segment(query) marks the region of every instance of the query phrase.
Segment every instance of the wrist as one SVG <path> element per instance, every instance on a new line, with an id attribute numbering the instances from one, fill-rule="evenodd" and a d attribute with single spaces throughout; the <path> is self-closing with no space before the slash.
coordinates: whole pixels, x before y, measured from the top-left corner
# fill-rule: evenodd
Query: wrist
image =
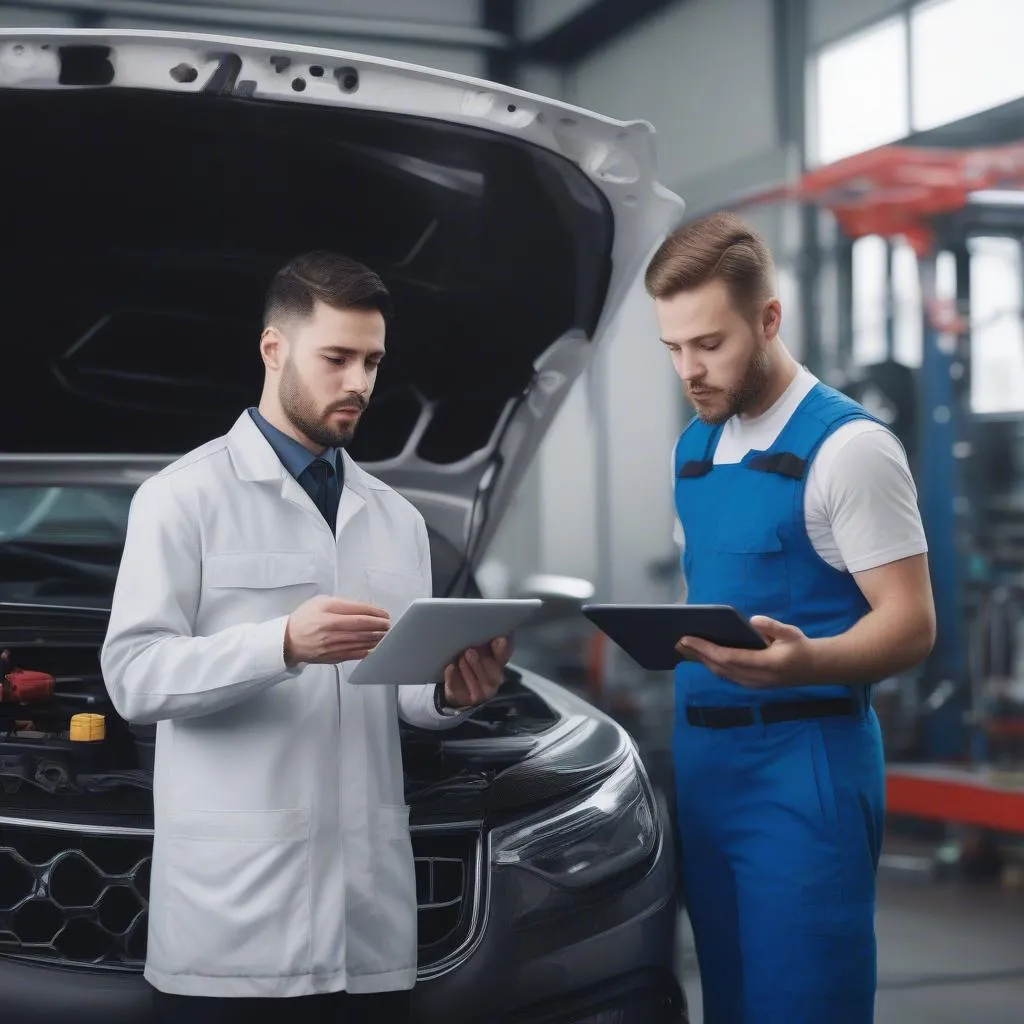
<path id="1" fill-rule="evenodd" d="M 292 646 L 290 631 L 290 617 L 286 623 L 282 647 L 282 652 L 284 663 L 287 668 L 293 668 L 297 663 Z"/>
<path id="2" fill-rule="evenodd" d="M 441 715 L 450 716 L 462 710 L 461 706 L 452 701 L 449 696 L 446 683 L 443 680 L 435 684 L 434 695 L 434 706 L 437 713 Z"/>
<path id="3" fill-rule="evenodd" d="M 834 660 L 831 656 L 831 649 L 836 638 L 831 636 L 821 638 L 812 638 L 807 641 L 807 650 L 803 672 L 800 673 L 801 677 L 800 682 L 805 685 L 828 685 L 833 674 L 829 664 Z"/>

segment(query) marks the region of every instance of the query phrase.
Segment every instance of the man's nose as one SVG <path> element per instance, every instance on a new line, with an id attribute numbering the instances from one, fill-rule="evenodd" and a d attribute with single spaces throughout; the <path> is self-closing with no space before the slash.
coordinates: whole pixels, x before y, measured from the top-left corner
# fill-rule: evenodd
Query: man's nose
<path id="1" fill-rule="evenodd" d="M 699 359 L 693 354 L 684 350 L 679 353 L 677 360 L 677 372 L 681 380 L 686 383 L 692 383 L 700 379 L 704 376 L 705 370 Z"/>
<path id="2" fill-rule="evenodd" d="M 365 368 L 358 364 L 348 368 L 344 381 L 344 388 L 348 393 L 357 395 L 364 398 L 369 392 L 369 377 Z"/>

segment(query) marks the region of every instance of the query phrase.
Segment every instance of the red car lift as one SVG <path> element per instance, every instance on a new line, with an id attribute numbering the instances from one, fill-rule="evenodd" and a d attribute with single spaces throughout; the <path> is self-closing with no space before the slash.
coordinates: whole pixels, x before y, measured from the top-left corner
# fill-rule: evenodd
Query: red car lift
<path id="1" fill-rule="evenodd" d="M 894 145 L 865 152 L 803 174 L 796 182 L 741 198 L 729 206 L 734 209 L 788 201 L 816 205 L 831 212 L 851 240 L 870 235 L 905 238 L 917 254 L 922 298 L 926 312 L 921 379 L 925 395 L 920 479 L 938 621 L 938 638 L 933 658 L 940 676 L 966 684 L 966 659 L 956 551 L 956 466 L 952 453 L 958 417 L 953 365 L 969 326 L 953 304 L 939 304 L 935 294 L 935 218 L 962 210 L 976 191 L 1024 189 L 1024 141 L 992 148 L 952 149 Z M 896 763 L 887 766 L 888 813 L 963 824 L 1011 834 L 1024 834 L 1024 771 L 1015 777 L 978 766 Z"/>

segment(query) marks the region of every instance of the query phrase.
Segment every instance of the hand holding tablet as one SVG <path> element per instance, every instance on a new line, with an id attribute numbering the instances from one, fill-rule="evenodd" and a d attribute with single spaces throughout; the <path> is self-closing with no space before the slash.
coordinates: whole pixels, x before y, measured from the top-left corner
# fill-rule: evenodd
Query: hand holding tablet
<path id="1" fill-rule="evenodd" d="M 643 604 L 589 604 L 582 607 L 583 614 L 643 668 L 649 671 L 669 671 L 686 658 L 677 648 L 679 641 L 686 636 L 707 640 L 720 646 L 748 650 L 764 650 L 768 645 L 763 636 L 733 607 L 724 605 Z"/>
<path id="2" fill-rule="evenodd" d="M 377 645 L 351 672 L 347 680 L 354 685 L 419 685 L 441 681 L 449 667 L 457 663 L 459 679 L 454 677 L 452 681 L 459 694 L 467 682 L 466 693 L 471 698 L 477 672 L 471 661 L 462 668 L 460 656 L 475 648 L 479 649 L 500 638 L 508 637 L 528 622 L 543 604 L 539 599 L 507 600 L 444 598 L 422 598 L 413 601 L 406 610 L 392 625 Z"/>

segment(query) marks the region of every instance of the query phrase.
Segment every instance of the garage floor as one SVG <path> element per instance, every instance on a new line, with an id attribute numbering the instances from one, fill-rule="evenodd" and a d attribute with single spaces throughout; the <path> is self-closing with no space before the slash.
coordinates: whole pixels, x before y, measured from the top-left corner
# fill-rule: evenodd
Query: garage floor
<path id="1" fill-rule="evenodd" d="M 1019 1024 L 1024 1018 L 1024 892 L 1003 889 L 996 885 L 933 881 L 909 872 L 883 869 L 880 873 L 877 923 L 880 984 L 874 1024 Z M 681 921 L 682 976 L 690 1004 L 691 1024 L 702 1024 L 699 981 L 688 924 Z M 945 984 L 935 983 L 944 975 Z"/>

